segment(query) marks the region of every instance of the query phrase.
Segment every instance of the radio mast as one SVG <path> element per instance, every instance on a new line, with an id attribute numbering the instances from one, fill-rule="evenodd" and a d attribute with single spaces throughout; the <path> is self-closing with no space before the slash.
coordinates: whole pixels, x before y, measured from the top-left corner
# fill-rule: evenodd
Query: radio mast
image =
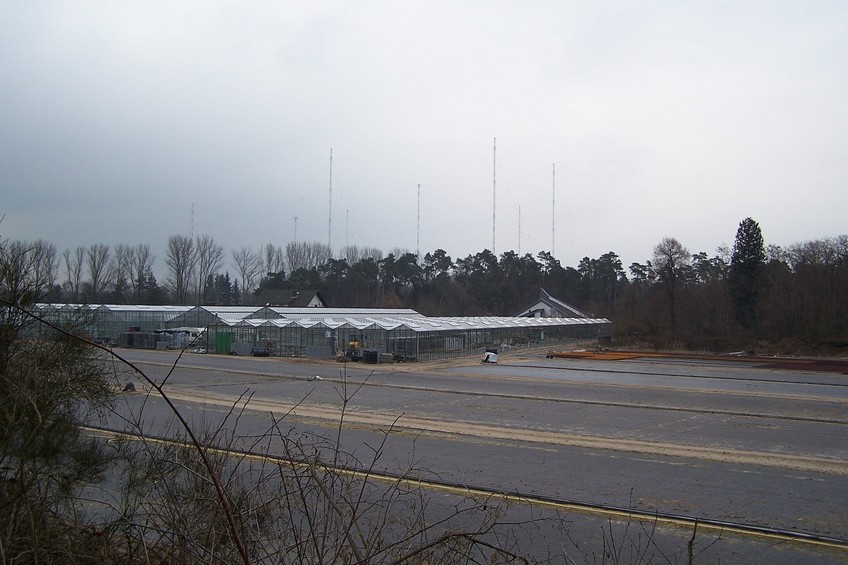
<path id="1" fill-rule="evenodd" d="M 493 195 L 492 218 L 492 253 L 496 255 L 495 246 L 496 208 L 496 138 L 493 138 Z"/>
<path id="2" fill-rule="evenodd" d="M 552 168 L 552 238 L 551 255 L 555 257 L 555 228 L 556 224 L 555 217 L 556 204 L 555 179 L 555 163 L 553 163 Z"/>
<path id="3" fill-rule="evenodd" d="M 419 262 L 421 257 L 420 254 L 420 207 L 421 187 L 420 182 L 417 186 L 417 223 L 416 246 L 416 255 Z"/>
<path id="4" fill-rule="evenodd" d="M 332 253 L 332 243 L 331 245 L 332 237 L 332 178 L 333 156 L 333 150 L 334 149 L 330 148 L 330 156 L 329 163 L 330 167 L 329 180 L 329 195 L 328 218 L 328 247 Z"/>

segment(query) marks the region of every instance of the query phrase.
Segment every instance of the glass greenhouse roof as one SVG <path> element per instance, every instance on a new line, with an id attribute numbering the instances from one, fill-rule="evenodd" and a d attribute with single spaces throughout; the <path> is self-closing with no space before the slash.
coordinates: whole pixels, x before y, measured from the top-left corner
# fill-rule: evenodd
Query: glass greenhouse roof
<path id="1" fill-rule="evenodd" d="M 123 320 L 135 313 L 148 316 L 152 314 L 162 321 L 172 324 L 184 321 L 191 326 L 198 324 L 193 322 L 195 313 L 203 313 L 201 324 L 256 327 L 264 326 L 337 329 L 342 328 L 398 330 L 407 330 L 416 332 L 464 331 L 517 328 L 538 328 L 581 325 L 610 324 L 609 320 L 602 318 L 469 317 L 428 317 L 410 309 L 332 308 L 298 308 L 231 306 L 182 306 L 45 304 L 37 304 L 36 309 L 44 311 L 65 311 L 83 309 L 115 314 Z"/>

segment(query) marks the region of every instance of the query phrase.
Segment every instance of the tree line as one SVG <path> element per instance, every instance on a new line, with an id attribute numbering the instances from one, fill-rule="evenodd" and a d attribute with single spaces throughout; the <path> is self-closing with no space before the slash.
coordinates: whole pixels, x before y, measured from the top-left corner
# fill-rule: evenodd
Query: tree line
<path id="1" fill-rule="evenodd" d="M 597 258 L 583 257 L 576 267 L 565 266 L 549 252 L 519 254 L 509 250 L 498 256 L 487 250 L 455 260 L 440 248 L 421 256 L 404 249 L 395 249 L 386 254 L 377 248 L 348 246 L 335 255 L 327 245 L 315 242 L 290 242 L 284 246 L 269 243 L 261 248 L 241 247 L 230 252 L 228 265 L 224 247 L 208 235 L 168 237 L 165 259 L 167 278 L 161 285 L 153 274 L 154 256 L 148 244 L 78 247 L 59 254 L 55 246 L 44 241 L 10 242 L 7 251 L 25 263 L 43 301 L 79 303 L 199 304 L 235 305 L 256 303 L 257 294 L 267 290 L 318 290 L 331 307 L 407 307 L 432 316 L 513 315 L 537 298 L 541 286 L 552 295 L 598 317 L 611 318 L 619 342 L 640 342 L 657 347 L 683 347 L 722 350 L 734 347 L 757 348 L 761 342 L 806 348 L 848 347 L 848 235 L 781 246 L 765 245 L 759 223 L 748 217 L 739 224 L 732 249 L 722 245 L 712 254 L 690 251 L 674 237 L 663 238 L 643 263 L 635 262 L 625 269 L 618 255 L 611 250 Z"/>

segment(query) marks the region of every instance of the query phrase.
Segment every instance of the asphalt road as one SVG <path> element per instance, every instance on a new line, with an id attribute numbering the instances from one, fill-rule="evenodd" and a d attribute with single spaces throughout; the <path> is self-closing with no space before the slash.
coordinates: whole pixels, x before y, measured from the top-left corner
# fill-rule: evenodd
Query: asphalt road
<path id="1" fill-rule="evenodd" d="M 649 359 L 610 361 L 545 358 L 544 353 L 529 351 L 500 356 L 498 365 L 481 365 L 475 361 L 377 366 L 187 354 L 178 360 L 174 352 L 116 350 L 164 387 L 195 426 L 213 426 L 230 413 L 238 398 L 250 398 L 236 432 L 252 436 L 270 429 L 269 412 L 283 418 L 284 426 L 335 439 L 344 407 L 341 448 L 366 463 L 391 427 L 378 465 L 391 473 L 417 467 L 428 477 L 481 487 L 716 520 L 726 520 L 848 540 L 848 377 L 843 374 L 765 369 L 744 361 Z M 726 535 L 705 554 L 706 562 L 838 563 L 848 561 L 848 548 L 784 543 Z M 139 392 L 123 395 L 118 411 L 143 415 L 146 432 L 163 435 L 172 419 L 161 401 L 144 395 L 143 380 L 123 369 L 118 380 L 136 382 Z M 574 526 L 590 549 L 607 519 L 582 514 Z M 667 543 L 689 539 L 687 532 L 680 532 Z"/>

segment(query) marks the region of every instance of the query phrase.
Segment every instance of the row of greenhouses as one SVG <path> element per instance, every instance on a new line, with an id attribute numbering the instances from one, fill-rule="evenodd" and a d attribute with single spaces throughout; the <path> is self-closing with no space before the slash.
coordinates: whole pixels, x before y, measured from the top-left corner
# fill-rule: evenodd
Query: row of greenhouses
<path id="1" fill-rule="evenodd" d="M 51 323 L 68 326 L 96 341 L 119 347 L 170 349 L 190 348 L 211 353 L 249 355 L 259 350 L 271 356 L 329 358 L 345 355 L 368 359 L 368 355 L 390 356 L 395 360 L 435 360 L 474 355 L 488 348 L 504 349 L 600 338 L 611 334 L 611 322 L 605 319 L 585 318 L 493 317 L 427 317 L 408 309 L 353 309 L 264 307 L 63 305 L 45 304 L 37 308 L 39 316 Z"/>

